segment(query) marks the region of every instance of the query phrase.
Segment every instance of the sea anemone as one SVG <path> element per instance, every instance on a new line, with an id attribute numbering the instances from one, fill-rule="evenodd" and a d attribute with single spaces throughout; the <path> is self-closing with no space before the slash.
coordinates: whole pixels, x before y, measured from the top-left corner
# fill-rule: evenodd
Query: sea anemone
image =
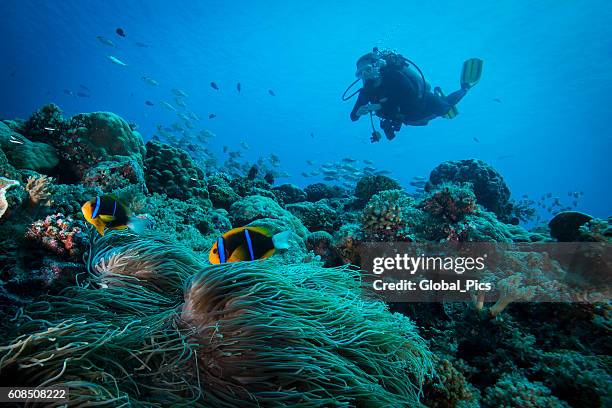
<path id="1" fill-rule="evenodd" d="M 265 406 L 281 405 L 296 406 L 410 406 L 418 403 L 423 380 L 431 371 L 430 355 L 411 321 L 402 316 L 390 314 L 384 303 L 361 298 L 358 273 L 345 267 L 326 269 L 314 264 L 280 265 L 270 261 L 209 266 L 192 279 L 186 290 L 181 316 L 182 326 L 193 329 L 190 341 L 198 343 L 198 369 L 203 386 L 207 389 L 205 400 L 215 407 L 234 407 L 238 401 Z"/>

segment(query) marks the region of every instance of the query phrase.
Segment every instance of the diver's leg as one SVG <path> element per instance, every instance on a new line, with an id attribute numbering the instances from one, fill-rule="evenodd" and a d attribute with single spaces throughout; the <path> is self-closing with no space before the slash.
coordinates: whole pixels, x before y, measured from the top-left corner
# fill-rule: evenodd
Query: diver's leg
<path id="1" fill-rule="evenodd" d="M 467 94 L 468 88 L 462 88 L 446 96 L 446 101 L 450 106 L 454 106 L 455 105 Z"/>

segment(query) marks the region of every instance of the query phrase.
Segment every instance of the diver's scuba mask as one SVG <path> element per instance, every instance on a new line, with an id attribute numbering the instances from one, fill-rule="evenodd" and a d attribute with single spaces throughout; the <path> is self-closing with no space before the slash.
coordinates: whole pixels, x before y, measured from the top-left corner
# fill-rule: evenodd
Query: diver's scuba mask
<path id="1" fill-rule="evenodd" d="M 380 78 L 380 72 L 381 68 L 385 66 L 387 62 L 381 58 L 374 61 L 368 63 L 364 62 L 357 70 L 355 74 L 356 77 L 363 80 L 364 82 L 368 80 L 372 80 Z"/>

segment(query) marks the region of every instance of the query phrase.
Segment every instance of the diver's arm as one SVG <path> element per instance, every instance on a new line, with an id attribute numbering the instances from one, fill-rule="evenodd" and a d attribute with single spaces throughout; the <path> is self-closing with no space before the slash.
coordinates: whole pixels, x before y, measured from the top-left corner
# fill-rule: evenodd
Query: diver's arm
<path id="1" fill-rule="evenodd" d="M 358 112 L 359 108 L 368 104 L 369 100 L 369 98 L 367 94 L 363 88 L 359 93 L 357 100 L 350 114 L 350 117 L 352 121 L 357 121 L 361 115 L 358 114 Z"/>

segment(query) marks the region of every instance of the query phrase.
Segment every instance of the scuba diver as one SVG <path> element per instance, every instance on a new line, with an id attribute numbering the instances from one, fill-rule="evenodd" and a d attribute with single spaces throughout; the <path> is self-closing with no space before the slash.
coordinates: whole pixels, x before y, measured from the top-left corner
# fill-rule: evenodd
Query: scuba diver
<path id="1" fill-rule="evenodd" d="M 374 112 L 380 119 L 380 125 L 388 140 L 392 140 L 403 124 L 414 126 L 426 126 L 431 119 L 438 117 L 454 118 L 458 113 L 455 106 L 479 80 L 482 73 L 483 61 L 476 58 L 469 59 L 464 62 L 460 80 L 461 88 L 446 96 L 438 86 L 432 90 L 418 66 L 403 56 L 392 51 L 382 50 L 374 48 L 372 52 L 365 54 L 357 60 L 356 80 L 347 88 L 342 97 L 343 101 L 350 100 L 355 94 L 359 95 L 350 115 L 352 121 L 356 121 L 362 116 L 369 113 L 373 131 L 371 141 L 376 142 L 380 140 L 382 135 L 374 128 L 373 116 Z M 347 97 L 346 96 L 350 89 L 361 80 L 364 86 Z"/>

